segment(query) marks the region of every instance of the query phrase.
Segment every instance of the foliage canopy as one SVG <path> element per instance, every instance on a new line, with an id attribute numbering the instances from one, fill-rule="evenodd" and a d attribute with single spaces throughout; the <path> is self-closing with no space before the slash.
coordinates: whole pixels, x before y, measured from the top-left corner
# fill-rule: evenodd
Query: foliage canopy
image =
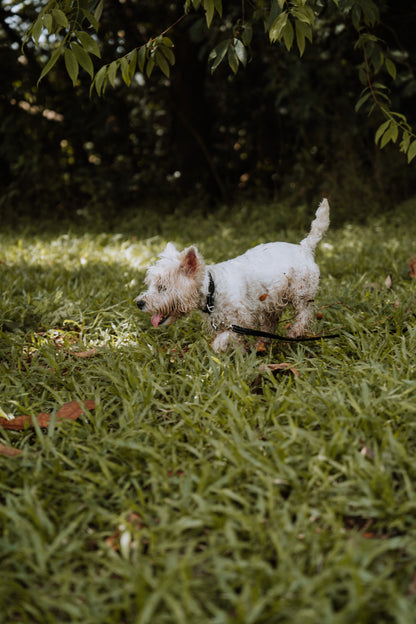
<path id="1" fill-rule="evenodd" d="M 286 2 L 166 2 L 162 0 L 120 0 L 116 2 L 0 0 L 0 51 L 3 89 L 0 99 L 0 157 L 4 186 L 0 198 L 0 206 L 17 217 L 24 212 L 61 219 L 63 215 L 117 218 L 120 209 L 157 202 L 159 211 L 167 213 L 188 196 L 190 204 L 205 202 L 208 207 L 220 202 L 291 197 L 295 204 L 310 204 L 324 193 L 331 197 L 340 217 L 366 214 L 390 207 L 412 195 L 416 189 L 412 167 L 406 167 L 400 148 L 411 162 L 416 148 L 412 128 L 416 103 L 416 81 L 414 77 L 416 12 L 406 0 L 376 2 L 361 0 Z"/>
<path id="2" fill-rule="evenodd" d="M 365 106 L 370 114 L 377 109 L 384 119 L 376 131 L 375 140 L 382 148 L 389 142 L 398 143 L 410 162 L 416 155 L 416 136 L 404 114 L 393 110 L 384 74 L 394 80 L 397 76 L 396 58 L 393 50 L 377 34 L 387 2 L 376 3 L 372 0 L 281 0 L 229 3 L 224 13 L 222 0 L 185 0 L 183 15 L 160 34 L 150 37 L 147 42 L 132 49 L 103 66 L 94 74 L 91 55 L 100 56 L 95 34 L 99 32 L 99 23 L 104 7 L 104 0 L 49 0 L 27 32 L 25 41 L 31 36 L 37 45 L 43 31 L 56 38 L 56 45 L 40 76 L 40 80 L 50 71 L 60 57 L 64 57 L 66 69 L 75 87 L 80 67 L 87 71 L 93 79 L 92 86 L 101 96 L 109 84 L 115 88 L 117 74 L 129 87 L 137 70 L 149 79 L 156 66 L 166 77 L 170 77 L 170 69 L 175 63 L 174 42 L 165 34 L 189 12 L 204 11 L 207 28 L 211 28 L 215 17 L 219 23 L 218 31 L 230 31 L 212 49 L 208 57 L 212 73 L 225 61 L 235 75 L 241 66 L 246 66 L 250 55 L 253 30 L 263 29 L 270 42 L 278 44 L 290 51 L 296 44 L 300 57 L 304 54 L 306 41 L 313 42 L 313 32 L 323 28 L 329 19 L 338 19 L 340 24 L 352 26 L 356 33 L 355 49 L 363 56 L 358 68 L 362 90 L 356 105 L 357 111 Z"/>

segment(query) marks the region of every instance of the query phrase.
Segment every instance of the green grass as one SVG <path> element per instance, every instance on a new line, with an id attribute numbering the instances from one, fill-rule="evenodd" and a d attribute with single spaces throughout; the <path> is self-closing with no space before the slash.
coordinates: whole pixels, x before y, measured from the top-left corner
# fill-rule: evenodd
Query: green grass
<path id="1" fill-rule="evenodd" d="M 222 260 L 270 238 L 298 241 L 312 218 L 311 209 L 290 214 L 276 207 L 164 219 L 147 212 L 119 223 L 119 234 L 99 231 L 37 232 L 34 225 L 18 231 L 4 229 L 0 237 L 0 409 L 14 416 L 56 411 L 67 401 L 95 399 L 95 409 L 74 422 L 51 422 L 47 429 L 0 430 L 0 442 L 24 451 L 18 458 L 0 456 L 0 623 L 165 624 L 294 624 L 414 624 L 416 609 L 416 340 L 415 317 L 416 281 L 409 276 L 408 260 L 416 251 L 415 201 L 367 226 L 346 225 L 328 233 L 317 254 L 323 280 L 315 306 L 324 316 L 314 324 L 318 332 L 342 326 L 340 338 L 314 344 L 274 346 L 266 356 L 212 353 L 198 314 L 156 331 L 132 303 L 142 286 L 145 267 L 169 239 L 181 245 L 196 242 L 210 261 Z M 288 362 L 300 376 L 289 370 L 274 375 L 262 364 Z M 75 354 L 96 348 L 96 354 L 82 359 Z M 393 279 L 391 289 L 385 286 L 387 274 Z"/>

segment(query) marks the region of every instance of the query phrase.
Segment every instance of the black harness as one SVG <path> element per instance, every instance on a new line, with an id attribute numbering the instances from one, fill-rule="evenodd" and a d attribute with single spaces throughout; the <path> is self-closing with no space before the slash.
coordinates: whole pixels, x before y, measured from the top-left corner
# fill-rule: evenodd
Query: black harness
<path id="1" fill-rule="evenodd" d="M 242 335 L 253 336 L 277 340 L 285 342 L 293 342 L 316 341 L 323 339 L 329 339 L 339 337 L 339 334 L 330 334 L 317 336 L 293 338 L 259 330 L 247 328 L 232 324 L 227 328 L 236 333 Z M 202 311 L 210 315 L 213 313 L 215 307 L 214 303 L 215 299 L 215 284 L 211 273 L 209 271 L 209 284 L 205 307 Z M 217 328 L 212 320 L 212 326 L 215 331 Z"/>

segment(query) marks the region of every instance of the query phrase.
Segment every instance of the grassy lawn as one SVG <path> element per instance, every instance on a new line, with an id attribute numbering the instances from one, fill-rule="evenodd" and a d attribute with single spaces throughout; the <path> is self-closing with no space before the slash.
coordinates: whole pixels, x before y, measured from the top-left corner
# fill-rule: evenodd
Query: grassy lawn
<path id="1" fill-rule="evenodd" d="M 182 246 L 194 241 L 210 262 L 226 259 L 264 240 L 297 241 L 304 236 L 315 210 L 286 211 L 278 206 L 165 219 L 150 211 L 125 220 L 111 233 L 99 224 L 85 232 L 78 229 L 3 228 L 0 238 L 0 417 L 51 413 L 49 425 L 14 431 L 0 428 L 0 443 L 24 452 L 14 457 L 0 455 L 0 623 L 166 624 L 323 624 L 414 624 L 416 616 L 416 284 L 407 264 L 416 251 L 415 201 L 394 213 L 368 225 L 345 225 L 331 229 L 316 252 L 322 275 L 314 330 L 328 332 L 342 326 L 340 338 L 323 342 L 273 346 L 266 355 L 213 354 L 197 313 L 169 328 L 153 330 L 148 316 L 139 313 L 132 301 L 142 288 L 144 269 L 170 239 Z M 96 402 L 75 421 L 55 419 L 56 411 L 71 400 Z M 267 364 L 287 363 L 289 368 L 274 373 Z"/>

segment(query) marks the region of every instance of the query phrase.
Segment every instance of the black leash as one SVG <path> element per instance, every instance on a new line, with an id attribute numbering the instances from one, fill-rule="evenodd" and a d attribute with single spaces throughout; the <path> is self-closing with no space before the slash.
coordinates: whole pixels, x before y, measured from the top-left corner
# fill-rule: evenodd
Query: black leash
<path id="1" fill-rule="evenodd" d="M 285 342 L 293 342 L 316 341 L 323 339 L 325 340 L 339 337 L 339 334 L 330 334 L 318 336 L 304 337 L 293 338 L 258 330 L 246 328 L 236 325 L 231 325 L 229 329 L 238 334 L 243 335 L 259 337 L 282 341 Z M 206 305 L 202 312 L 209 314 L 213 313 L 214 308 L 215 284 L 211 274 L 209 271 L 209 284 L 208 293 L 206 299 Z M 214 329 L 217 328 L 213 325 Z"/>
<path id="2" fill-rule="evenodd" d="M 336 338 L 340 336 L 340 334 L 329 334 L 318 336 L 312 336 L 293 338 L 276 334 L 271 333 L 253 329 L 246 328 L 236 325 L 231 325 L 230 329 L 234 332 L 239 334 L 244 335 L 267 338 L 272 339 L 279 340 L 285 342 L 294 342 L 315 341 L 323 339 L 329 339 Z"/>

